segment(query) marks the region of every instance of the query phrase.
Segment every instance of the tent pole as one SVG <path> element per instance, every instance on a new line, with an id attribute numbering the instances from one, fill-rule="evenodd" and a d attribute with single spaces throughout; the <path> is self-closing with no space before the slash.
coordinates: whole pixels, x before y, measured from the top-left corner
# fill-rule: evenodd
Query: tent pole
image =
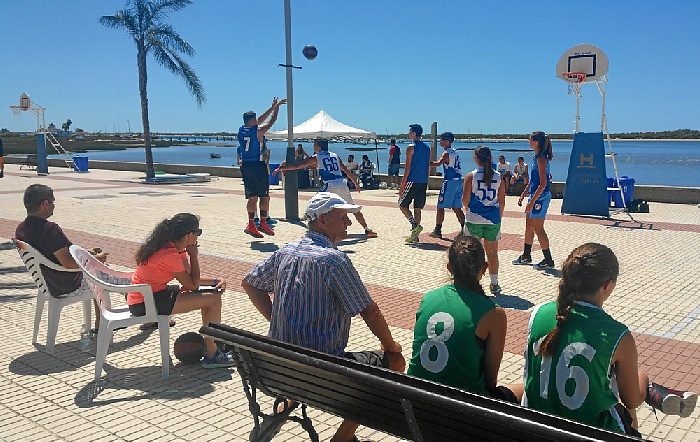
<path id="1" fill-rule="evenodd" d="M 295 160 L 293 129 L 293 100 L 292 67 L 291 34 L 291 11 L 290 0 L 284 0 L 285 27 L 286 59 L 286 78 L 287 98 L 288 142 L 286 154 L 286 163 L 293 164 Z M 285 218 L 289 221 L 299 221 L 298 208 L 298 174 L 294 171 L 291 173 L 286 174 L 284 182 L 285 202 Z"/>

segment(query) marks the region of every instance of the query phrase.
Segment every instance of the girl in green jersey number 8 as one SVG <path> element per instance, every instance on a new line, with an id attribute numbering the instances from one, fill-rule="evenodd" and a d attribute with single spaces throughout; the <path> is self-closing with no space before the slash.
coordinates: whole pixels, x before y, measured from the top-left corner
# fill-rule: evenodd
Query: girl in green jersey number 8
<path id="1" fill-rule="evenodd" d="M 698 394 L 673 390 L 651 382 L 646 374 L 639 372 L 637 351 L 634 338 L 627 328 L 603 311 L 603 304 L 610 296 L 615 288 L 620 266 L 612 250 L 601 244 L 587 243 L 575 249 L 563 264 L 557 301 L 535 307 L 530 321 L 525 366 L 525 386 L 524 405 L 592 425 L 615 431 L 637 434 L 636 408 L 644 402 L 665 413 L 687 417 L 693 412 Z"/>
<path id="2" fill-rule="evenodd" d="M 522 396 L 522 385 L 496 386 L 498 373 L 504 350 L 507 322 L 505 311 L 486 296 L 479 282 L 487 269 L 484 248 L 478 239 L 472 236 L 461 236 L 454 241 L 448 252 L 448 270 L 454 278 L 454 283 L 430 291 L 425 294 L 416 315 L 412 356 L 408 369 L 408 374 L 448 385 L 482 395 L 519 403 Z"/>

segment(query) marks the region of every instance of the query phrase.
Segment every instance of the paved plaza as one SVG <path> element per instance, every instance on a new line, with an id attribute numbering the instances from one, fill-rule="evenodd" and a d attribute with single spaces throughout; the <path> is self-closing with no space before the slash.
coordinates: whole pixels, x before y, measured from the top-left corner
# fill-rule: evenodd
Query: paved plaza
<path id="1" fill-rule="evenodd" d="M 57 207 L 51 220 L 59 224 L 72 242 L 86 248 L 99 247 L 110 253 L 108 263 L 120 269 L 135 267 L 135 249 L 159 221 L 182 211 L 201 216 L 200 260 L 203 276 L 225 277 L 229 285 L 223 301 L 223 323 L 264 334 L 268 324 L 244 295 L 239 283 L 247 270 L 284 244 L 303 235 L 304 224 L 279 221 L 275 236 L 256 240 L 242 232 L 246 222 L 242 180 L 220 178 L 209 183 L 174 185 L 140 185 L 140 173 L 93 170 L 82 175 L 53 167 L 45 178 L 9 164 L 0 185 L 0 440 L 161 440 L 247 440 L 253 423 L 238 375 L 233 369 L 208 370 L 175 364 L 168 382 L 161 381 L 158 333 L 142 332 L 136 326 L 116 332 L 104 366 L 105 380 L 93 383 L 95 346 L 83 353 L 78 344 L 82 314 L 78 303 L 63 309 L 54 354 L 45 355 L 46 319 L 41 324 L 37 346 L 30 344 L 37 290 L 10 241 L 17 225 L 26 216 L 21 197 L 28 184 L 45 183 L 54 189 Z M 622 266 L 617 286 L 605 309 L 635 332 L 641 367 L 657 382 L 674 388 L 700 390 L 700 206 L 650 203 L 650 214 L 619 214 L 608 220 L 559 215 L 561 200 L 553 200 L 546 226 L 558 268 L 572 248 L 589 241 L 601 242 L 613 248 Z M 422 294 L 449 281 L 446 266 L 448 241 L 434 240 L 426 234 L 434 227 L 436 192 L 431 190 L 422 223 L 425 229 L 418 247 L 403 244 L 410 227 L 397 208 L 395 190 L 377 190 L 352 194 L 379 238 L 367 240 L 354 219 L 348 237 L 338 247 L 348 254 L 409 358 L 415 313 Z M 495 300 L 508 311 L 508 333 L 499 382 L 512 382 L 521 380 L 527 323 L 532 306 L 555 299 L 559 271 L 540 272 L 530 267 L 510 265 L 522 249 L 525 219 L 515 197 L 508 197 L 502 230 L 500 283 L 504 291 Z M 700 441 L 700 406 L 690 418 L 666 417 L 644 405 L 638 409 L 641 433 L 653 440 Z M 349 350 L 377 349 L 379 343 L 359 317 L 353 320 Z M 341 419 L 315 410 L 310 414 L 322 440 L 330 439 Z M 171 330 L 171 344 L 181 334 L 199 329 L 201 322 L 198 312 L 175 317 L 177 324 Z M 282 219 L 284 213 L 283 189 L 274 185 L 271 192 L 271 216 Z M 274 440 L 304 440 L 306 433 L 298 424 L 288 423 Z M 397 440 L 393 437 L 361 426 L 358 435 L 362 440 Z M 455 217 L 447 212 L 443 231 L 453 237 L 459 229 Z M 313 192 L 300 190 L 300 213 Z M 541 257 L 536 241 L 532 257 L 538 261 Z"/>

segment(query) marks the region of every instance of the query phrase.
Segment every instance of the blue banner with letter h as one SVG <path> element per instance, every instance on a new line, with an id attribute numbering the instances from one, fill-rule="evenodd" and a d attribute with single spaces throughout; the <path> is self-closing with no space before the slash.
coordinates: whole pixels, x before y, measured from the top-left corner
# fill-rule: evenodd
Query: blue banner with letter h
<path id="1" fill-rule="evenodd" d="M 605 154 L 603 136 L 603 132 L 593 133 L 586 133 L 580 132 L 575 134 L 570 160 L 563 202 L 561 212 L 571 214 L 609 216 Z"/>

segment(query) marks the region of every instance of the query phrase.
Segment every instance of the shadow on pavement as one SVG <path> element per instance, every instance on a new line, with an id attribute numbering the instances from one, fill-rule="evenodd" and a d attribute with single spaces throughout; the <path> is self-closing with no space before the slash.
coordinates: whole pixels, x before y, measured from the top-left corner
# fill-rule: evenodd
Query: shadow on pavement
<path id="1" fill-rule="evenodd" d="M 0 243 L 0 250 L 8 250 L 15 249 L 14 243 L 11 241 L 6 241 L 8 242 L 4 242 Z"/>
<path id="2" fill-rule="evenodd" d="M 21 283 L 10 283 L 0 282 L 0 290 L 21 289 L 37 288 L 36 287 L 36 286 L 33 282 Z"/>
<path id="3" fill-rule="evenodd" d="M 140 367 L 123 369 L 116 368 L 105 363 L 103 369 L 108 375 L 96 382 L 92 381 L 78 391 L 75 397 L 75 404 L 80 408 L 87 408 L 108 405 L 115 403 L 148 399 L 180 400 L 201 397 L 214 391 L 213 383 L 231 381 L 234 370 L 225 368 L 206 370 L 202 369 L 199 364 L 184 366 L 170 367 L 169 378 L 163 382 L 161 378 L 161 366 Z M 118 398 L 115 390 L 124 390 L 124 396 Z M 103 392 L 109 395 L 110 398 L 98 399 Z M 142 393 L 134 392 L 135 389 Z"/>
<path id="4" fill-rule="evenodd" d="M 527 310 L 535 305 L 535 304 L 528 300 L 521 298 L 516 295 L 508 295 L 502 293 L 494 296 L 494 300 L 498 306 L 505 308 L 513 309 L 518 310 Z"/>
<path id="5" fill-rule="evenodd" d="M 258 241 L 253 241 L 255 242 L 251 242 L 250 246 L 252 250 L 254 250 L 266 253 L 270 253 L 274 252 L 280 248 L 277 244 Z"/>
<path id="6" fill-rule="evenodd" d="M 0 268 L 0 274 L 21 273 L 26 273 L 27 271 L 25 266 L 17 266 L 13 267 L 8 267 Z"/>
<path id="7" fill-rule="evenodd" d="M 94 363 L 96 347 L 94 339 L 91 343 L 90 351 L 84 352 L 79 350 L 79 345 L 77 341 L 57 343 L 54 348 L 53 354 L 46 354 L 44 344 L 34 344 L 37 351 L 25 354 L 11 361 L 9 365 L 9 372 L 20 375 L 42 375 L 74 371 L 78 367 L 82 367 Z M 142 343 L 148 338 L 151 332 L 142 332 L 131 336 L 126 340 L 114 342 L 109 348 L 107 359 L 114 353 Z M 115 337 L 119 338 L 118 331 Z M 27 335 L 27 341 L 31 337 Z"/>
<path id="8" fill-rule="evenodd" d="M 0 296 L 0 303 L 8 303 L 20 301 L 23 301 L 31 299 L 36 298 L 36 295 L 16 294 L 18 295 L 4 295 Z"/>
<path id="9" fill-rule="evenodd" d="M 348 234 L 346 238 L 336 244 L 336 246 L 343 246 L 352 245 L 360 243 L 365 243 L 368 239 L 366 235 L 364 234 Z"/>
<path id="10" fill-rule="evenodd" d="M 561 270 L 554 268 L 552 269 L 545 269 L 540 272 L 548 276 L 559 278 L 561 278 Z"/>

